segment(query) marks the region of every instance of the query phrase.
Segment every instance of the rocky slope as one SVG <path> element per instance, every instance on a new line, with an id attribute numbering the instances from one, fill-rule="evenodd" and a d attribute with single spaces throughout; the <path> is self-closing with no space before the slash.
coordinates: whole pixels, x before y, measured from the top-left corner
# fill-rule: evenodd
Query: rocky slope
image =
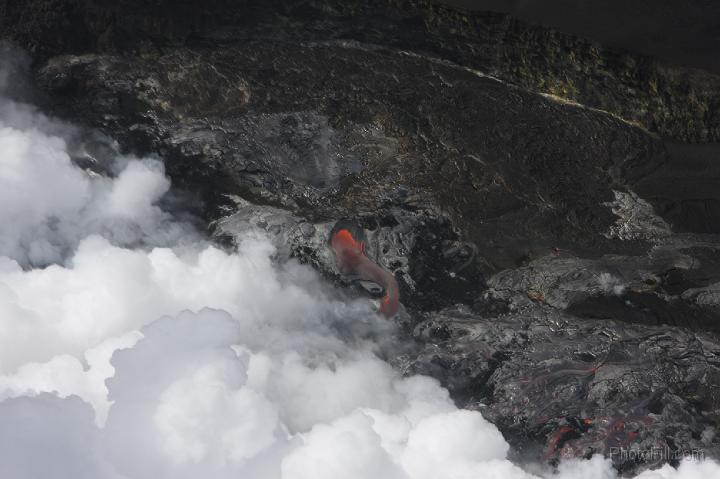
<path id="1" fill-rule="evenodd" d="M 341 2 L 314 0 L 291 2 L 284 0 L 255 1 L 210 0 L 203 2 L 175 2 L 171 0 L 122 0 L 113 2 L 84 0 L 33 0 L 26 2 L 0 0 L 0 32 L 42 58 L 66 52 L 131 52 L 151 56 L 188 42 L 223 43 L 258 37 L 296 42 L 301 41 L 348 39 L 423 52 L 492 74 L 525 88 L 550 94 L 613 113 L 675 140 L 695 142 L 720 142 L 720 79 L 701 71 L 670 67 L 647 57 L 636 56 L 603 47 L 596 43 L 544 28 L 531 26 L 502 14 L 460 11 L 425 0 L 357 0 Z"/>
<path id="2" fill-rule="evenodd" d="M 22 7 L 5 3 L 6 19 L 13 18 L 9 36 L 35 48 L 34 78 L 53 112 L 116 138 L 125 151 L 161 155 L 174 182 L 195 196 L 218 241 L 230 240 L 250 225 L 267 230 L 284 253 L 310 263 L 340 283 L 355 284 L 339 274 L 327 246 L 328 232 L 339 218 L 352 218 L 367 230 L 369 255 L 397 276 L 405 311 L 398 319 L 407 348 L 388 359 L 404 371 L 425 373 L 441 379 L 461 406 L 481 409 L 515 445 L 519 461 L 608 453 L 615 447 L 683 451 L 698 447 L 711 456 L 719 454 L 720 366 L 720 222 L 720 173 L 714 148 L 668 143 L 667 139 L 713 140 L 718 136 L 717 78 L 699 73 L 670 70 L 647 59 L 603 51 L 591 43 L 494 15 L 461 13 L 416 2 L 396 6 L 383 2 L 303 2 L 300 6 L 245 3 L 227 9 L 226 28 L 217 27 L 222 2 L 212 2 L 195 18 L 190 4 L 163 18 L 163 3 L 115 3 L 123 18 L 79 2 L 35 2 Z M 94 154 L 103 144 L 87 138 L 75 160 L 91 169 L 103 167 Z M 612 457 L 621 471 L 632 471 L 669 458 Z M 47 16 L 25 17 L 34 8 Z"/>

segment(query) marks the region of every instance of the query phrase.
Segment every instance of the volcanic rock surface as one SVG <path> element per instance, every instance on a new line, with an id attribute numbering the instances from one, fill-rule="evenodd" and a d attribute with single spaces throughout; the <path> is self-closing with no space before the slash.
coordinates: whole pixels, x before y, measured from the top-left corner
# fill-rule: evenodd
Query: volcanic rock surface
<path id="1" fill-rule="evenodd" d="M 403 349 L 387 359 L 406 372 L 432 375 L 448 387 L 459 406 L 478 409 L 504 432 L 519 461 L 610 453 L 612 448 L 686 450 L 697 448 L 716 458 L 720 453 L 720 292 L 720 158 L 714 145 L 687 145 L 676 141 L 718 139 L 717 97 L 693 93 L 700 79 L 708 92 L 720 84 L 718 77 L 688 71 L 680 80 L 647 59 L 605 52 L 585 41 L 494 16 L 457 12 L 416 2 L 397 8 L 386 2 L 309 2 L 297 8 L 284 4 L 276 10 L 245 2 L 231 9 L 232 28 L 220 28 L 213 18 L 149 33 L 151 23 L 93 16 L 75 2 L 64 3 L 83 32 L 75 43 L 53 46 L 18 20 L 12 38 L 37 49 L 33 73 L 43 95 L 39 100 L 57 114 L 116 139 L 123 151 L 161 156 L 176 186 L 193 194 L 217 241 L 230 241 L 249 227 L 261 228 L 275 239 L 280 253 L 311 264 L 338 283 L 356 287 L 339 273 L 326 243 L 334 222 L 345 217 L 356 221 L 367 230 L 367 254 L 398 278 L 404 310 L 397 319 Z M 570 55 L 579 58 L 567 79 L 585 79 L 576 93 L 538 88 L 539 78 L 548 85 Z M 88 139 L 75 161 L 91 169 L 101 167 L 91 152 L 103 146 Z M 628 473 L 657 463 L 614 456 L 618 469 Z M 605 87 L 599 87 L 592 56 L 619 59 L 617 66 L 604 61 Z M 505 52 L 520 51 L 545 59 L 526 63 Z M 682 95 L 693 95 L 695 103 L 671 108 Z M 500 24 L 508 33 L 501 47 L 494 43 Z M 562 60 L 549 56 L 547 46 L 553 44 Z M 482 28 L 493 18 L 496 29 Z M 703 110 L 696 122 L 686 118 Z"/>

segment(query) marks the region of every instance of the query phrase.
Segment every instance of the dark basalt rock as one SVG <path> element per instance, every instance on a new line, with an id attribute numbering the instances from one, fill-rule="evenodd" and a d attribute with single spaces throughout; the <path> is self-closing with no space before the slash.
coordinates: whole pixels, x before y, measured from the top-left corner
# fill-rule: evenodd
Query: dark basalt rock
<path id="1" fill-rule="evenodd" d="M 322 0 L 207 0 L 202 2 L 163 0 L 33 0 L 24 2 L 0 0 L 0 30 L 3 36 L 17 42 L 42 58 L 63 53 L 105 52 L 138 54 L 152 56 L 182 44 L 192 43 L 212 46 L 251 39 L 272 37 L 290 43 L 333 40 L 350 40 L 424 53 L 489 73 L 524 88 L 553 95 L 612 113 L 673 139 L 684 142 L 720 142 L 720 78 L 702 71 L 671 67 L 649 58 L 603 47 L 599 44 L 545 28 L 532 26 L 503 14 L 456 10 L 428 0 L 347 0 L 342 2 Z"/>
<path id="2" fill-rule="evenodd" d="M 514 443 L 518 460 L 554 460 L 561 456 L 611 452 L 611 447 L 688 449 L 697 447 L 716 457 L 720 452 L 720 439 L 714 436 L 720 412 L 718 357 L 720 350 L 720 222 L 720 180 L 712 146 L 673 145 L 622 117 L 634 120 L 676 139 L 710 139 L 718 135 L 712 94 L 699 95 L 694 72 L 681 78 L 645 59 L 612 55 L 586 42 L 491 15 L 471 16 L 413 1 L 398 9 L 385 2 L 305 2 L 300 6 L 240 2 L 226 11 L 231 28 L 215 28 L 222 2 L 209 1 L 206 13 L 190 21 L 187 4 L 176 13 L 188 22 L 159 18 L 163 3 L 120 2 L 118 8 L 147 13 L 145 22 L 108 16 L 77 1 L 77 10 L 50 9 L 54 15 L 67 14 L 85 26 L 89 40 L 78 33 L 78 48 L 65 44 L 52 49 L 46 38 L 16 28 L 15 36 L 38 45 L 34 74 L 51 111 L 116 138 L 124 152 L 161 155 L 176 187 L 195 193 L 217 242 L 231 242 L 249 228 L 262 228 L 279 246 L 279 255 L 295 256 L 347 287 L 356 282 L 338 273 L 326 240 L 336 220 L 349 217 L 366 229 L 367 255 L 396 275 L 405 309 L 397 320 L 405 329 L 403 356 L 387 358 L 404 371 L 438 377 L 461 406 L 480 409 Z M 562 78 L 581 86 L 569 93 L 541 85 L 572 59 L 577 60 Z M 616 457 L 618 469 L 629 472 L 655 464 Z M 581 99 L 612 114 L 571 102 L 566 98 Z M 72 49 L 85 53 L 46 58 Z M 706 77 L 709 91 L 718 79 Z M 350 294 L 367 294 L 357 286 Z"/>
<path id="3" fill-rule="evenodd" d="M 433 217 L 446 216 L 468 241 L 484 245 L 481 253 L 472 247 L 467 267 L 475 265 L 485 273 L 515 265 L 527 257 L 571 246 L 590 253 L 606 249 L 624 251 L 641 248 L 643 240 L 622 241 L 603 236 L 617 218 L 604 203 L 613 201 L 613 189 L 625 189 L 666 162 L 663 144 L 640 130 L 612 117 L 529 93 L 454 65 L 396 51 L 346 42 L 297 45 L 257 41 L 218 49 L 181 49 L 152 60 L 111 56 L 59 57 L 40 70 L 40 82 L 56 98 L 71 99 L 67 115 L 83 118 L 139 150 L 156 151 L 166 158 L 169 174 L 195 189 L 205 189 L 208 204 L 219 204 L 221 195 L 234 194 L 253 202 L 283 207 L 309 219 L 368 215 L 393 222 L 394 210 L 433 210 Z"/>
<path id="4" fill-rule="evenodd" d="M 509 303 L 509 312 L 493 318 L 457 307 L 430 314 L 415 326 L 414 335 L 422 345 L 419 353 L 399 358 L 396 363 L 410 373 L 423 373 L 439 378 L 449 389 L 460 405 L 477 409 L 498 425 L 513 446 L 518 460 L 557 459 L 563 457 L 591 456 L 596 453 L 610 455 L 619 470 L 626 472 L 663 463 L 675 453 L 681 460 L 683 451 L 701 450 L 716 458 L 720 450 L 720 443 L 716 436 L 720 398 L 712 391 L 720 376 L 720 343 L 717 336 L 666 326 L 659 327 L 625 323 L 612 319 L 600 321 L 583 320 L 517 293 L 502 298 Z M 665 452 L 636 462 L 617 453 L 620 449 L 637 452 L 653 450 Z"/>

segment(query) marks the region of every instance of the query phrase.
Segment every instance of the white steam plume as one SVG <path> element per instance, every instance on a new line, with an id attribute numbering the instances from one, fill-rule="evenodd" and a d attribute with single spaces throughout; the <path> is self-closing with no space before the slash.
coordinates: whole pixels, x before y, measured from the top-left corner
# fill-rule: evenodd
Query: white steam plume
<path id="1" fill-rule="evenodd" d="M 292 261 L 277 264 L 273 246 L 264 237 L 248 234 L 233 253 L 200 242 L 200 235 L 157 205 L 170 186 L 158 160 L 115 157 L 99 175 L 74 165 L 68 145 L 75 130 L 22 104 L 0 98 L 0 380 L 0 478 L 143 479 L 147 478 L 388 479 L 538 478 L 507 461 L 508 445 L 498 430 L 477 412 L 456 409 L 447 392 L 434 380 L 419 376 L 403 378 L 377 356 L 378 343 L 371 338 L 388 334 L 389 323 L 377 317 L 368 303 L 339 300 L 312 270 Z M 616 478 L 609 462 L 597 456 L 589 461 L 567 461 L 552 478 Z M 690 479 L 720 475 L 720 466 L 708 460 L 641 474 L 641 479 Z M 0 84 L 7 78 L 0 64 Z"/>

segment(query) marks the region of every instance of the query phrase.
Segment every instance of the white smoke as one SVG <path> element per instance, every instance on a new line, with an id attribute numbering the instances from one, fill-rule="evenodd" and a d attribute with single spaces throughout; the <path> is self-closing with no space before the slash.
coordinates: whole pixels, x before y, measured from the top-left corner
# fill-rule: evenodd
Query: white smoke
<path id="1" fill-rule="evenodd" d="M 0 223 L 14 226 L 0 229 L 0 254 L 15 260 L 23 266 L 39 266 L 60 262 L 75 249 L 80 240 L 88 234 L 99 233 L 121 245 L 135 245 L 141 242 L 153 244 L 171 244 L 186 236 L 190 231 L 183 224 L 173 222 L 168 214 L 161 210 L 155 203 L 169 190 L 169 182 L 165 176 L 161 162 L 150 159 L 117 158 L 113 167 L 119 170 L 116 177 L 109 178 L 75 167 L 71 161 L 65 140 L 48 131 L 53 126 L 51 122 L 41 121 L 32 124 L 24 119 L 23 115 L 32 115 L 31 109 L 7 101 L 0 111 L 0 150 L 4 153 L 0 165 Z"/>
<path id="2" fill-rule="evenodd" d="M 434 380 L 419 376 L 403 378 L 376 355 L 379 344 L 373 337 L 388 334 L 389 323 L 377 317 L 368 303 L 340 300 L 311 269 L 294 262 L 276 263 L 272 244 L 260 235 L 247 234 L 235 252 L 227 252 L 202 242 L 197 233 L 157 205 L 170 186 L 158 160 L 115 157 L 104 176 L 80 168 L 72 162 L 68 137 L 74 130 L 24 105 L 0 99 L 0 290 L 0 477 L 18 479 L 43 477 L 109 479 L 179 478 L 387 479 L 538 478 L 507 460 L 509 446 L 497 429 L 476 412 L 456 409 L 447 392 Z M 554 478 L 616 478 L 608 460 L 597 457 L 589 461 L 569 461 L 561 465 Z M 641 479 L 689 479 L 720 474 L 720 466 L 710 461 L 645 473 Z"/>

